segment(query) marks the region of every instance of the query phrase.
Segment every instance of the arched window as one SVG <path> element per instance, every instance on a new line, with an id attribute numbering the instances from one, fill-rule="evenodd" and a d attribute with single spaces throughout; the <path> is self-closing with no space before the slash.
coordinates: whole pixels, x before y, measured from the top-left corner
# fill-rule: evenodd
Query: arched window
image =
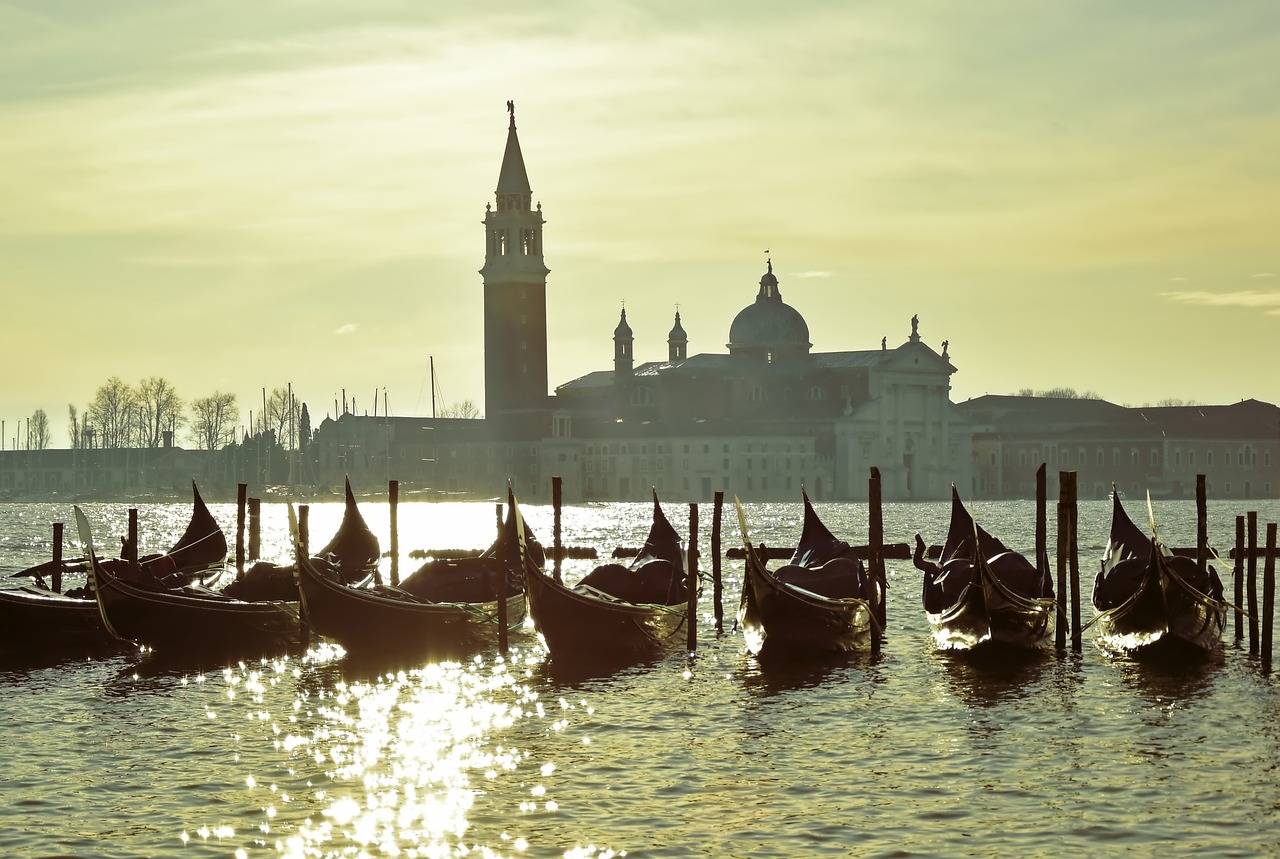
<path id="1" fill-rule="evenodd" d="M 815 385 L 808 388 L 805 395 L 805 400 L 816 401 L 820 401 L 824 399 L 824 390 L 819 386 Z"/>
<path id="2" fill-rule="evenodd" d="M 749 400 L 753 403 L 768 403 L 768 395 L 766 390 L 761 386 L 752 386 L 749 392 Z"/>

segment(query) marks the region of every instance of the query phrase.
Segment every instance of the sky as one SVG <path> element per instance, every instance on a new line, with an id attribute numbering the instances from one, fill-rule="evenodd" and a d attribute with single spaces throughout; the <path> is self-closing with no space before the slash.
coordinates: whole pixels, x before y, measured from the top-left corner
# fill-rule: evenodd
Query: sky
<path id="1" fill-rule="evenodd" d="M 770 256 L 785 300 L 807 318 L 814 351 L 869 349 L 905 342 L 916 314 L 923 340 L 939 352 L 945 339 L 954 365 L 952 400 L 1066 386 L 1131 406 L 1176 399 L 1208 404 L 1280 399 L 1280 6 L 1272 2 L 1061 2 L 662 2 L 424 3 L 413 0 L 0 0 L 0 344 L 6 357 L 0 401 L 6 448 L 36 408 L 49 414 L 55 447 L 67 446 L 67 405 L 83 410 L 106 379 L 167 378 L 187 401 L 223 390 L 237 394 L 245 426 L 267 390 L 291 384 L 317 424 L 345 394 L 357 411 L 429 416 L 433 358 L 439 407 L 470 399 L 483 408 L 482 219 L 495 190 L 512 99 L 528 175 L 545 217 L 551 387 L 612 364 L 612 331 L 625 302 L 638 362 L 662 359 L 677 306 L 693 353 L 724 352 L 733 315 L 752 302 Z"/>

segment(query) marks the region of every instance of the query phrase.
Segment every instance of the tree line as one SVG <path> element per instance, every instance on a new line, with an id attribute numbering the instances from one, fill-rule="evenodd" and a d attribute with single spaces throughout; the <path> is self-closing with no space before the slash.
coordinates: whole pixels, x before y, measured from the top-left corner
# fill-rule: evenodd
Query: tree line
<path id="1" fill-rule="evenodd" d="M 96 390 L 86 406 L 68 403 L 68 438 L 71 449 L 108 448 L 160 448 L 170 436 L 173 444 L 179 444 L 184 431 L 187 441 L 201 450 L 218 450 L 238 442 L 242 411 L 236 395 L 222 390 L 186 401 L 169 380 L 158 376 L 147 377 L 134 386 L 113 375 Z M 299 402 L 289 386 L 265 392 L 263 406 L 256 414 L 251 410 L 246 436 L 268 434 L 285 449 L 298 449 L 311 435 L 306 405 Z M 34 450 L 49 449 L 53 434 L 47 412 L 38 408 L 27 420 L 25 439 L 19 438 L 19 447 Z"/>

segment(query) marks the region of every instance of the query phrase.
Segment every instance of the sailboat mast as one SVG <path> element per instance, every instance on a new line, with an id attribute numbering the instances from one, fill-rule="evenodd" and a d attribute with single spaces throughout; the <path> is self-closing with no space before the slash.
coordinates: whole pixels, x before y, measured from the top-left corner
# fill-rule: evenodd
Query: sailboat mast
<path id="1" fill-rule="evenodd" d="M 432 418 L 436 419 L 436 381 L 434 367 L 434 356 L 429 356 L 430 362 L 430 376 L 431 386 L 432 408 Z"/>

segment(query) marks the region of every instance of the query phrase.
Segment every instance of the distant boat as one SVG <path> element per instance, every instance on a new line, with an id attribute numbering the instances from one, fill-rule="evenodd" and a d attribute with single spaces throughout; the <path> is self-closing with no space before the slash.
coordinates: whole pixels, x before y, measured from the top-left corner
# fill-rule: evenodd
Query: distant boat
<path id="1" fill-rule="evenodd" d="M 1223 598 L 1223 585 L 1212 565 L 1202 571 L 1194 558 L 1173 554 L 1153 535 L 1148 537 L 1134 524 L 1122 506 L 1119 492 L 1113 492 L 1113 514 L 1110 534 L 1101 569 L 1096 578 L 1092 599 L 1096 610 L 1097 642 L 1105 651 L 1143 655 L 1179 650 L 1206 653 L 1219 645 L 1226 622 L 1227 605 Z"/>
<path id="2" fill-rule="evenodd" d="M 1046 643 L 1052 635 L 1057 611 L 1051 579 L 1047 569 L 1041 570 L 980 527 L 965 508 L 953 484 L 951 521 L 938 565 L 924 559 L 924 542 L 918 533 L 913 563 L 925 573 L 922 591 L 922 601 L 935 643 L 942 650 L 968 651 L 1036 648 Z"/>

